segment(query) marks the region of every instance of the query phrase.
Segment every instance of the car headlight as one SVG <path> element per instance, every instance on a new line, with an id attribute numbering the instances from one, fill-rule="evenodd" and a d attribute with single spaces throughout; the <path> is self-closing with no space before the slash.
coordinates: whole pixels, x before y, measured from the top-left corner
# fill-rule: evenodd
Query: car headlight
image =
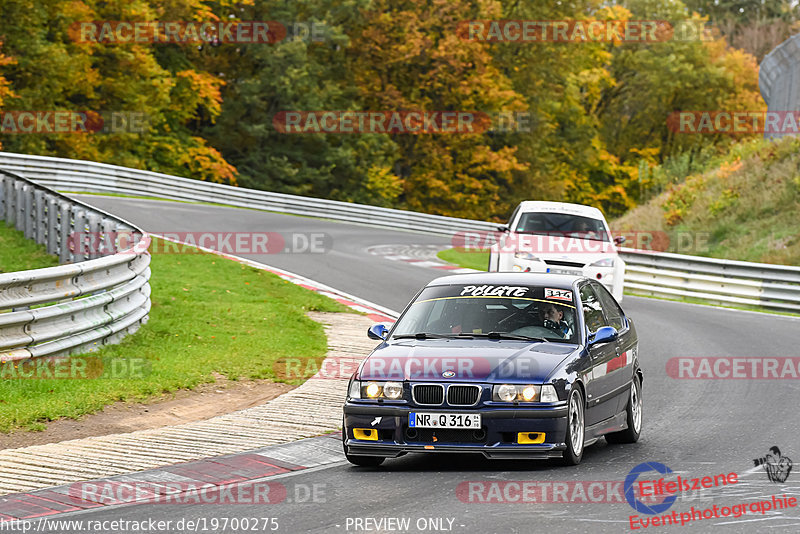
<path id="1" fill-rule="evenodd" d="M 591 266 L 598 267 L 614 267 L 615 262 L 614 258 L 606 258 L 602 259 L 592 263 Z"/>
<path id="2" fill-rule="evenodd" d="M 527 252 L 515 252 L 514 256 L 517 258 L 525 260 L 536 261 L 538 260 L 538 257 L 531 253 Z"/>
<path id="3" fill-rule="evenodd" d="M 504 384 L 494 386 L 493 391 L 493 400 L 505 402 L 534 402 L 538 401 L 540 387 L 535 385 L 512 385 Z"/>
<path id="4" fill-rule="evenodd" d="M 386 382 L 374 382 L 376 381 L 365 382 L 353 380 L 350 385 L 348 395 L 351 399 L 377 399 L 400 400 L 403 396 L 403 383 L 394 381 Z"/>
<path id="5" fill-rule="evenodd" d="M 368 398 L 376 398 L 380 396 L 382 388 L 378 383 L 374 382 L 370 382 L 365 389 L 365 393 Z"/>
<path id="6" fill-rule="evenodd" d="M 535 400 L 536 396 L 536 388 L 533 386 L 528 386 L 521 390 L 520 395 L 524 401 L 529 402 Z"/>
<path id="7" fill-rule="evenodd" d="M 553 385 L 548 384 L 541 386 L 540 402 L 557 402 L 559 399 L 555 389 Z"/>
<path id="8" fill-rule="evenodd" d="M 494 395 L 498 401 L 511 402 L 515 400 L 517 396 L 517 391 L 516 386 L 504 384 L 505 385 L 495 386 L 494 391 Z"/>
<path id="9" fill-rule="evenodd" d="M 386 382 L 383 387 L 383 393 L 386 398 L 391 399 L 399 399 L 402 395 L 403 391 L 403 387 L 401 383 L 397 382 Z"/>

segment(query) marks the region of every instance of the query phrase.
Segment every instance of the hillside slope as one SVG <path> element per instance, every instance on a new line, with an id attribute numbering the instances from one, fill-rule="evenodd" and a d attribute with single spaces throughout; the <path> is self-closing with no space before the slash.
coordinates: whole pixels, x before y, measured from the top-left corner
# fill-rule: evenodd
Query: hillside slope
<path id="1" fill-rule="evenodd" d="M 713 170 L 687 177 L 683 183 L 671 185 L 660 195 L 611 222 L 612 231 L 635 237 L 625 244 L 633 247 L 649 241 L 641 236 L 653 236 L 653 249 L 703 256 L 790 265 L 800 265 L 800 139 L 786 138 L 776 142 L 757 140 L 742 143 L 739 150 Z"/>

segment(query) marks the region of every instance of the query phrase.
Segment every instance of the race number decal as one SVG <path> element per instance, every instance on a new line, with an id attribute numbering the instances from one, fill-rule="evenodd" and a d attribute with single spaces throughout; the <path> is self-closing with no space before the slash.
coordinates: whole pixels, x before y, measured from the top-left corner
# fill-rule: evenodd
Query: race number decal
<path id="1" fill-rule="evenodd" d="M 546 299 L 553 299 L 566 301 L 571 302 L 572 300 L 572 291 L 568 290 L 549 288 L 545 288 L 545 293 L 544 295 Z"/>

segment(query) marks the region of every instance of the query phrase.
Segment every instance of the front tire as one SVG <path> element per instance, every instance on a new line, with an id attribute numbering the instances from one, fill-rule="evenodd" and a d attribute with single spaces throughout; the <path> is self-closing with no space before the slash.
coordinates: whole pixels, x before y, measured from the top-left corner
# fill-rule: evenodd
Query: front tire
<path id="1" fill-rule="evenodd" d="M 383 457 L 372 456 L 352 455 L 349 454 L 346 447 L 345 442 L 347 435 L 347 430 L 344 423 L 344 419 L 343 418 L 342 427 L 342 444 L 345 457 L 351 464 L 364 467 L 378 467 L 384 462 L 385 458 Z"/>
<path id="2" fill-rule="evenodd" d="M 357 466 L 368 467 L 378 467 L 384 462 L 385 458 L 384 457 L 362 456 L 345 454 L 346 459 L 352 464 Z"/>
<path id="3" fill-rule="evenodd" d="M 642 395 L 641 382 L 637 373 L 633 379 L 629 399 L 626 410 L 627 418 L 627 429 L 621 431 L 608 434 L 605 437 L 608 443 L 614 444 L 625 443 L 635 443 L 639 439 L 642 427 Z"/>
<path id="4" fill-rule="evenodd" d="M 578 465 L 581 461 L 584 449 L 585 427 L 585 415 L 583 396 L 579 387 L 574 385 L 570 394 L 568 405 L 566 441 L 566 449 L 564 452 L 562 460 L 563 464 L 571 466 Z"/>

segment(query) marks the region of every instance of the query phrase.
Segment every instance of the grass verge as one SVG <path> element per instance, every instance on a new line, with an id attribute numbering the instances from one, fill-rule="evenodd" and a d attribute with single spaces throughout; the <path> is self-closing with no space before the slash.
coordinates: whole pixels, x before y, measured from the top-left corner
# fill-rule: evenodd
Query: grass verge
<path id="1" fill-rule="evenodd" d="M 670 185 L 666 191 L 649 202 L 635 208 L 620 218 L 610 222 L 612 231 L 658 237 L 655 249 L 685 254 L 737 260 L 788 265 L 800 265 L 800 182 L 798 171 L 800 164 L 800 140 L 791 136 L 777 141 L 761 140 L 744 141 L 733 148 L 729 157 L 718 166 L 703 173 L 690 175 L 681 183 Z M 636 242 L 627 245 L 638 247 Z"/>
<path id="2" fill-rule="evenodd" d="M 9 225 L 4 222 L 0 221 L 0 258 L 0 272 L 11 272 L 57 266 L 59 261 L 56 256 L 48 254 L 45 247 L 25 238 L 24 233 Z"/>
<path id="3" fill-rule="evenodd" d="M 487 270 L 489 258 L 489 253 L 488 249 L 476 250 L 472 249 L 468 250 L 460 247 L 456 247 L 443 250 L 437 253 L 437 257 L 445 261 L 459 266 L 463 268 L 469 268 L 483 271 Z"/>
<path id="4" fill-rule="evenodd" d="M 230 379 L 263 379 L 299 383 L 303 379 L 283 380 L 275 372 L 276 361 L 287 358 L 312 359 L 318 364 L 325 356 L 327 343 L 323 327 L 304 315 L 311 310 L 341 312 L 350 310 L 333 300 L 290 283 L 270 273 L 199 251 L 191 254 L 157 254 L 152 257 L 152 306 L 149 322 L 118 345 L 110 345 L 92 354 L 92 361 L 103 361 L 104 370 L 98 378 L 52 379 L 33 379 L 15 378 L 13 366 L 0 367 L 0 431 L 7 432 L 16 429 L 41 430 L 45 422 L 59 418 L 75 418 L 101 410 L 105 405 L 118 401 L 145 401 L 179 389 L 191 389 L 200 384 L 214 382 L 214 374 L 219 373 Z M 301 369 L 313 369 L 316 365 L 300 365 Z"/>

